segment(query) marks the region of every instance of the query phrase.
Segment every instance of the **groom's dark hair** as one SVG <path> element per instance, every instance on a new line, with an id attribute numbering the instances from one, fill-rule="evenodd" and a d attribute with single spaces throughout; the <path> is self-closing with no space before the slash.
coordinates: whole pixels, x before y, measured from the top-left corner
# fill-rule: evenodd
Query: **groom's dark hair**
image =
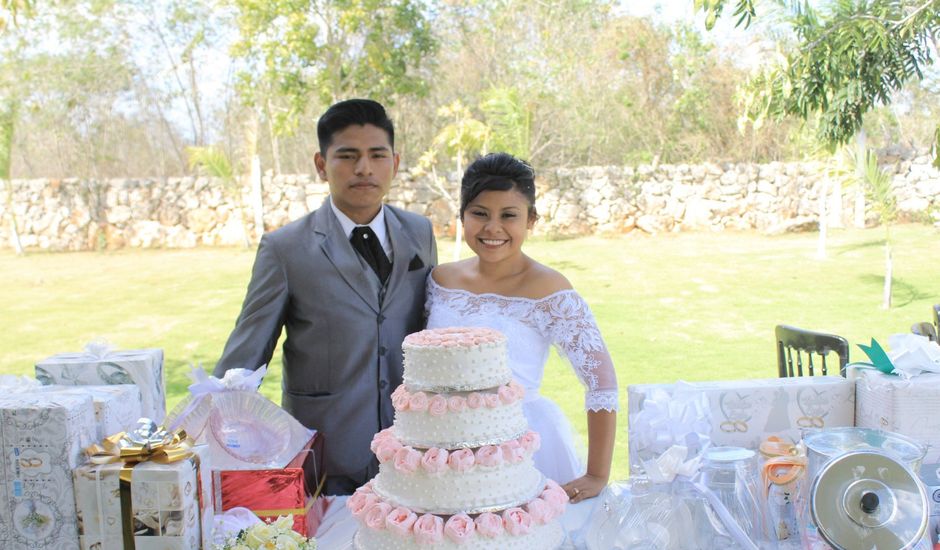
<path id="1" fill-rule="evenodd" d="M 538 216 L 535 206 L 535 176 L 533 168 L 525 161 L 503 152 L 495 152 L 477 158 L 466 170 L 461 181 L 461 197 L 460 214 L 461 220 L 470 202 L 484 191 L 506 191 L 514 189 L 521 193 L 529 202 L 528 217 L 536 220 Z"/>
<path id="2" fill-rule="evenodd" d="M 334 134 L 350 126 L 355 125 L 363 126 L 367 124 L 373 125 L 387 132 L 390 145 L 394 151 L 394 127 L 383 106 L 378 102 L 367 99 L 350 99 L 333 104 L 320 118 L 317 125 L 317 133 L 320 150 L 320 154 L 325 156 L 328 148 L 332 143 Z"/>

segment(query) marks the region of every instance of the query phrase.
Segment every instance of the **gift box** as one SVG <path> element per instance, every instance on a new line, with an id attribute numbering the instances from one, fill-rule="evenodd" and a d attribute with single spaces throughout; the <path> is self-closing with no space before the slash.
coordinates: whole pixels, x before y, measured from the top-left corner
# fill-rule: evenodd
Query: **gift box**
<path id="1" fill-rule="evenodd" d="M 211 500 L 208 453 L 204 446 L 196 446 L 189 449 L 188 456 L 171 462 L 163 463 L 153 460 L 135 463 L 122 461 L 103 464 L 87 464 L 74 471 L 75 498 L 78 515 L 79 535 L 82 549 L 190 550 L 211 548 L 211 538 L 213 519 Z"/>
<path id="2" fill-rule="evenodd" d="M 633 417 L 643 410 L 645 397 L 657 388 L 671 395 L 678 389 L 702 392 L 708 401 L 711 444 L 717 446 L 737 446 L 756 450 L 764 439 L 774 435 L 786 442 L 795 443 L 800 441 L 802 428 L 846 427 L 855 425 L 855 383 L 842 377 L 815 376 L 804 377 L 664 384 L 628 385 L 628 433 L 632 440 Z"/>
<path id="3" fill-rule="evenodd" d="M 95 422 L 92 398 L 87 395 L 63 395 L 52 393 L 6 394 L 0 398 L 0 454 L 2 461 L 0 478 L 0 549 L 21 549 L 78 550 L 79 542 L 72 478 L 73 470 L 84 461 L 83 449 L 94 441 L 93 437 Z"/>
<path id="4" fill-rule="evenodd" d="M 166 415 L 163 373 L 163 351 L 159 349 L 148 349 L 117 351 L 93 349 L 84 353 L 68 353 L 55 355 L 41 361 L 35 365 L 36 378 L 45 385 L 101 385 L 134 384 L 140 388 L 142 415 L 161 424 Z"/>
<path id="5" fill-rule="evenodd" d="M 106 386 L 41 386 L 34 391 L 45 393 L 53 392 L 62 395 L 89 395 L 92 399 L 95 412 L 96 428 L 93 441 L 99 441 L 112 434 L 130 429 L 142 415 L 141 406 L 141 393 L 138 386 L 130 384 L 122 384 Z"/>
<path id="6" fill-rule="evenodd" d="M 314 536 L 326 511 L 327 501 L 320 495 L 326 478 L 323 468 L 323 437 L 318 433 L 314 433 L 313 437 L 284 469 L 235 470 L 213 470 L 213 485 L 216 513 L 223 513 L 235 507 L 244 507 L 250 509 L 263 520 L 275 520 L 278 516 L 291 515 L 294 519 L 293 529 L 304 536 Z"/>
<path id="7" fill-rule="evenodd" d="M 905 435 L 927 446 L 927 454 L 923 460 L 925 464 L 940 462 L 940 374 L 926 373 L 906 379 L 869 368 L 850 368 L 848 372 L 856 384 L 856 425 L 860 427 L 875 428 Z"/>

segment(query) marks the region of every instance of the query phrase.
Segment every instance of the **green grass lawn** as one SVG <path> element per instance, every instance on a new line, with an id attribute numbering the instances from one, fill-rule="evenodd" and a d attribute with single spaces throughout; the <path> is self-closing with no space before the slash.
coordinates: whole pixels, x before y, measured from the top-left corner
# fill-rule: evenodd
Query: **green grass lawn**
<path id="1" fill-rule="evenodd" d="M 625 385 L 636 383 L 776 377 L 773 327 L 784 323 L 841 334 L 851 342 L 853 359 L 862 355 L 854 344 L 908 330 L 912 323 L 929 320 L 930 304 L 940 303 L 940 231 L 921 224 L 894 227 L 894 308 L 880 309 L 883 278 L 883 229 L 831 231 L 827 260 L 815 260 L 816 233 L 770 237 L 749 233 L 681 233 L 653 237 L 637 234 L 609 238 L 593 237 L 556 241 L 534 238 L 527 243 L 528 254 L 562 271 L 592 306 L 614 360 L 622 390 L 620 420 L 613 478 L 627 477 Z M 58 352 L 79 351 L 88 340 L 105 339 L 120 348 L 159 347 L 165 349 L 168 403 L 171 408 L 185 395 L 189 363 L 212 369 L 238 313 L 254 256 L 253 250 L 215 248 L 191 250 L 131 250 L 103 253 L 32 253 L 20 258 L 7 251 L 0 252 L 0 374 L 31 374 L 35 361 Z M 581 433 L 586 431 L 582 391 L 570 369 L 554 354 L 547 368 L 542 393 L 558 402 Z M 279 403 L 280 358 L 277 354 L 262 391 Z M 451 258 L 452 240 L 440 242 L 441 259 Z"/>

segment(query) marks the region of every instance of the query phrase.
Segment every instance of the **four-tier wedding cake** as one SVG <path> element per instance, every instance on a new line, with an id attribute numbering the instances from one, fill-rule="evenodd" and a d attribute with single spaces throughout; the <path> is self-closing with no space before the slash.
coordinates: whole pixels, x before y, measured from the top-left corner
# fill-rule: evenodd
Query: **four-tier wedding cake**
<path id="1" fill-rule="evenodd" d="M 539 448 L 539 434 L 529 430 L 522 410 L 523 388 L 511 380 L 505 336 L 494 330 L 482 328 L 448 328 L 428 330 L 409 335 L 404 341 L 404 383 L 391 395 L 396 413 L 394 426 L 375 435 L 371 446 L 381 465 L 377 476 L 347 499 L 347 506 L 362 525 L 355 538 L 359 550 L 401 550 L 417 548 L 505 549 L 536 550 L 557 548 L 565 536 L 558 520 L 569 498 L 559 484 L 545 479 L 535 467 L 531 455 Z"/>

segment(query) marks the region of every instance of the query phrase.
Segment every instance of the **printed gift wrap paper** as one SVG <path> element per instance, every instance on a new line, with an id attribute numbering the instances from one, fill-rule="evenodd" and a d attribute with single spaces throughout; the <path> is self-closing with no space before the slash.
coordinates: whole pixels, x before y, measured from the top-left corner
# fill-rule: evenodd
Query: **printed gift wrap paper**
<path id="1" fill-rule="evenodd" d="M 709 402 L 712 444 L 716 446 L 738 446 L 757 450 L 762 440 L 770 436 L 777 436 L 785 442 L 800 442 L 802 428 L 842 427 L 853 426 L 855 414 L 855 391 L 854 382 L 841 377 L 815 376 L 808 377 L 681 383 L 684 389 L 693 388 L 705 393 Z M 672 394 L 678 385 L 672 384 L 628 385 L 628 423 L 629 437 L 633 438 L 633 418 L 643 409 L 645 397 L 654 389 L 658 388 Z"/>
<path id="2" fill-rule="evenodd" d="M 105 348 L 96 348 L 89 346 L 89 351 L 82 353 L 69 353 L 55 355 L 35 364 L 36 378 L 45 385 L 101 385 L 134 384 L 140 388 L 142 399 L 142 415 L 162 424 L 166 414 L 163 374 L 163 351 L 159 349 L 149 349 L 118 351 L 109 351 Z"/>
<path id="3" fill-rule="evenodd" d="M 849 368 L 849 376 L 856 382 L 856 425 L 860 427 L 875 428 L 905 435 L 927 446 L 927 454 L 923 461 L 924 464 L 940 462 L 940 374 L 923 374 L 906 379 L 865 368 Z"/>
<path id="4" fill-rule="evenodd" d="M 62 395 L 90 395 L 93 401 L 96 421 L 95 441 L 99 441 L 112 434 L 127 430 L 133 426 L 142 415 L 141 408 L 141 392 L 137 386 L 129 384 L 107 386 L 40 386 L 36 391 L 44 393 L 54 393 Z"/>
<path id="5" fill-rule="evenodd" d="M 132 530 L 135 550 L 192 550 L 211 548 L 211 533 L 213 522 L 207 449 L 203 446 L 192 447 L 193 456 L 174 462 L 163 464 L 152 461 L 138 463 L 128 471 L 122 462 L 100 465 L 90 464 L 75 470 L 74 477 L 81 543 L 84 550 L 98 549 L 119 550 L 126 549 L 124 542 L 125 530 Z M 130 494 L 122 499 L 121 486 L 122 469 L 130 478 Z"/>
<path id="6" fill-rule="evenodd" d="M 326 511 L 327 501 L 319 495 L 326 477 L 323 468 L 323 437 L 316 433 L 305 446 L 284 469 L 244 470 L 214 470 L 213 475 L 213 487 L 215 491 L 215 511 L 220 514 L 236 507 L 248 508 L 262 519 L 276 520 L 278 516 L 292 515 L 294 519 L 293 529 L 304 536 L 313 537 Z"/>
<path id="7" fill-rule="evenodd" d="M 30 393 L 0 396 L 0 452 L 3 456 L 0 476 L 0 547 L 4 550 L 78 550 L 79 542 L 72 479 L 73 470 L 84 461 L 83 449 L 94 441 L 95 414 L 91 396 Z"/>

